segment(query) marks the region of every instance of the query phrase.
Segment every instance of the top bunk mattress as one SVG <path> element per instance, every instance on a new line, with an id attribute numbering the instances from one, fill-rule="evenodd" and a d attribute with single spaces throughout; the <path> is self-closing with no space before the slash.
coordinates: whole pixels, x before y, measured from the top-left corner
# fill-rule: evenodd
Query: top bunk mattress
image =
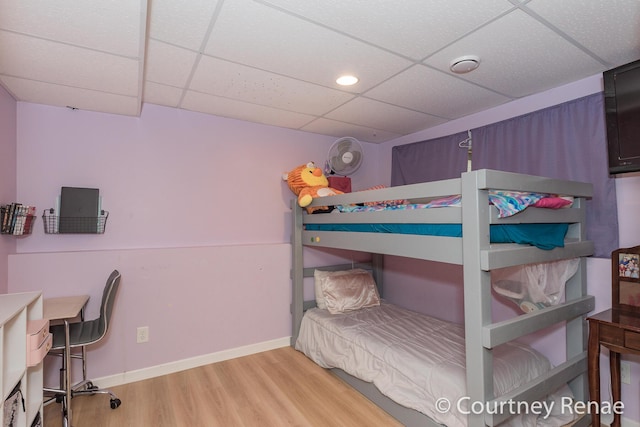
<path id="1" fill-rule="evenodd" d="M 372 383 L 385 395 L 403 406 L 422 412 L 436 421 L 450 427 L 462 427 L 467 425 L 467 415 L 457 409 L 457 401 L 465 408 L 466 385 L 464 328 L 459 325 L 408 310 L 384 302 L 378 306 L 337 314 L 330 314 L 328 310 L 315 308 L 306 311 L 302 321 L 300 333 L 294 347 L 325 368 L 338 368 L 353 376 Z M 542 355 L 529 347 L 518 343 L 511 342 L 494 348 L 494 390 L 497 395 L 502 395 L 538 377 L 551 368 L 550 362 Z M 540 414 L 518 414 L 510 419 L 504 425 L 535 425 L 558 426 L 571 422 L 573 417 L 569 414 L 554 414 L 544 420 Z M 567 386 L 547 398 L 548 402 L 555 401 L 554 407 L 560 408 L 563 400 L 572 397 Z M 450 411 L 439 411 L 436 402 L 445 399 L 452 404 Z"/>
<path id="2" fill-rule="evenodd" d="M 545 250 L 549 250 L 559 247 L 564 247 L 565 237 L 568 230 L 568 224 L 560 223 L 537 223 L 533 224 L 496 224 L 490 225 L 490 243 L 514 243 L 531 245 Z M 305 231 L 330 231 L 353 232 L 386 233 L 454 237 L 462 237 L 462 224 L 422 224 L 394 223 L 329 223 L 327 224 L 305 224 Z"/>
<path id="3" fill-rule="evenodd" d="M 381 223 L 341 222 L 343 214 L 388 211 L 412 211 L 437 208 L 460 209 L 462 198 L 459 194 L 435 199 L 427 203 L 410 203 L 406 200 L 389 200 L 382 202 L 369 202 L 358 205 L 335 205 L 335 213 L 340 211 L 341 215 L 332 215 L 332 221 L 325 223 L 305 223 L 305 231 L 331 231 L 406 234 L 428 236 L 463 237 L 462 224 L 455 221 L 451 223 L 408 223 L 404 222 L 392 223 Z M 517 223 L 513 224 L 490 224 L 490 243 L 513 243 L 530 245 L 546 250 L 563 247 L 568 227 L 567 223 Z M 512 217 L 530 207 L 553 209 L 567 208 L 572 205 L 572 197 L 563 197 L 542 193 L 489 190 L 488 201 L 498 210 L 498 218 Z"/>
<path id="4" fill-rule="evenodd" d="M 462 254 L 465 250 L 481 250 L 481 269 L 488 270 L 530 262 L 542 262 L 593 254 L 593 243 L 586 239 L 585 227 L 586 207 L 585 199 L 592 196 L 592 184 L 501 171 L 480 170 L 461 174 L 461 178 L 360 191 L 351 193 L 315 198 L 307 208 L 300 208 L 294 199 L 294 236 L 303 246 L 335 248 L 369 252 L 458 264 L 463 264 Z M 319 214 L 312 208 L 334 211 Z"/>

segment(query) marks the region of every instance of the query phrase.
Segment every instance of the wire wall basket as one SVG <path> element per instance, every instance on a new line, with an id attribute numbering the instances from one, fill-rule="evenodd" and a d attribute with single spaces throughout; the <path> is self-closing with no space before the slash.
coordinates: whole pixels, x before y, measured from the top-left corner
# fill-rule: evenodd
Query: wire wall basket
<path id="1" fill-rule="evenodd" d="M 0 221 L 2 225 L 0 230 L 0 234 L 5 234 L 18 236 L 25 235 L 30 235 L 32 232 L 34 223 L 37 217 L 34 215 L 18 214 L 14 216 L 13 221 L 4 221 L 4 218 Z"/>
<path id="2" fill-rule="evenodd" d="M 105 231 L 109 211 L 101 210 L 99 215 L 94 217 L 61 217 L 55 214 L 55 209 L 51 208 L 44 211 L 42 216 L 45 234 L 103 234 Z"/>

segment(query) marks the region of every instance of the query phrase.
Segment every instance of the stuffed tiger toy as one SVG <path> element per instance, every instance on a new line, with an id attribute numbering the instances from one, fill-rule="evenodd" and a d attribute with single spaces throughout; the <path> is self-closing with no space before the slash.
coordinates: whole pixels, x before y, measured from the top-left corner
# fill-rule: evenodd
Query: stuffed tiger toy
<path id="1" fill-rule="evenodd" d="M 322 170 L 315 166 L 314 162 L 310 162 L 299 166 L 289 172 L 283 174 L 282 179 L 287 182 L 288 186 L 294 194 L 298 196 L 298 205 L 306 209 L 308 213 L 332 211 L 332 209 L 326 206 L 318 207 L 306 207 L 317 197 L 323 197 L 332 195 L 345 194 L 341 191 L 330 187 L 327 179 Z"/>

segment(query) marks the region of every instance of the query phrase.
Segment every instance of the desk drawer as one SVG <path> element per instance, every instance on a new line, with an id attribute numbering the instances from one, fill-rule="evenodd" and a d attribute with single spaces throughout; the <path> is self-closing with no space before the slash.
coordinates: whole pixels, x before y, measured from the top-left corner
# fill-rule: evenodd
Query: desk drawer
<path id="1" fill-rule="evenodd" d="M 28 321 L 27 327 L 28 335 L 28 346 L 29 352 L 33 350 L 38 349 L 49 334 L 49 319 L 40 319 Z"/>
<path id="2" fill-rule="evenodd" d="M 42 362 L 42 361 L 48 353 L 52 346 L 52 335 L 47 331 L 47 336 L 41 344 L 40 346 L 34 349 L 30 349 L 27 354 L 27 366 L 32 367 L 37 365 Z"/>
<path id="3" fill-rule="evenodd" d="M 619 346 L 624 346 L 624 330 L 610 325 L 601 324 L 599 329 L 600 331 L 600 342 L 604 344 L 609 344 Z"/>
<path id="4" fill-rule="evenodd" d="M 640 333 L 625 330 L 624 333 L 624 337 L 625 347 L 636 350 L 640 350 Z"/>

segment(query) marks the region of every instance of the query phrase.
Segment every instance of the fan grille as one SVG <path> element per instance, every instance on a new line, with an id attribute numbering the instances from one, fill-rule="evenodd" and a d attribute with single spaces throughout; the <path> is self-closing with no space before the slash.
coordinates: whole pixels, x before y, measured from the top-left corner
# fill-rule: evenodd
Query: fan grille
<path id="1" fill-rule="evenodd" d="M 361 166 L 363 158 L 362 147 L 357 139 L 350 137 L 345 137 L 335 141 L 329 150 L 327 162 L 331 173 L 333 173 L 344 176 L 350 175 L 354 172 Z"/>

